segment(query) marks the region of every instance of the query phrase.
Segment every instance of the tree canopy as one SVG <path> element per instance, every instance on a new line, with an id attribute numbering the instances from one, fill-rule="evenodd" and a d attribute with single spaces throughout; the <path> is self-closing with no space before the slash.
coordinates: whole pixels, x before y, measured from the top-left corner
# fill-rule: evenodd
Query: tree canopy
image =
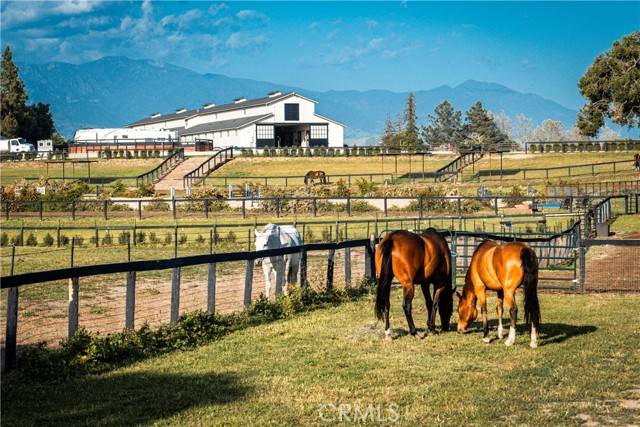
<path id="1" fill-rule="evenodd" d="M 27 105 L 28 96 L 16 65 L 13 61 L 13 53 L 8 45 L 3 52 L 0 74 L 0 131 L 4 137 L 22 137 L 34 143 L 38 140 L 51 138 L 55 131 L 54 124 L 48 104 L 38 103 L 31 105 Z"/>
<path id="2" fill-rule="evenodd" d="M 427 125 L 422 127 L 422 135 L 423 139 L 427 144 L 434 145 L 448 144 L 454 147 L 458 146 L 463 137 L 463 133 L 461 112 L 455 110 L 449 101 L 445 100 L 434 109 L 435 115 L 428 115 L 427 120 Z"/>
<path id="3" fill-rule="evenodd" d="M 629 127 L 640 125 L 640 32 L 635 32 L 615 42 L 609 51 L 598 56 L 580 80 L 578 85 L 582 94 L 587 100 L 587 104 L 579 111 L 577 119 L 577 126 L 584 135 L 591 136 L 596 136 L 600 128 L 604 126 L 607 117 L 617 124 Z"/>
<path id="4" fill-rule="evenodd" d="M 464 129 L 466 138 L 474 143 L 489 144 L 495 144 L 508 142 L 509 138 L 499 130 L 491 114 L 485 109 L 480 101 L 477 101 L 466 113 Z"/>

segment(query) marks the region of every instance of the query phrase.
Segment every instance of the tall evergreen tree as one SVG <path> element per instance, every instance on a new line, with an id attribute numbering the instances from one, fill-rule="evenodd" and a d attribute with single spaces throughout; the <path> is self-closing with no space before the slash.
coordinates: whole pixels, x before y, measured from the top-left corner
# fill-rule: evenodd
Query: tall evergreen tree
<path id="1" fill-rule="evenodd" d="M 381 140 L 382 145 L 390 146 L 394 145 L 394 141 L 396 134 L 396 129 L 389 115 L 388 114 L 385 122 L 385 126 Z"/>
<path id="2" fill-rule="evenodd" d="M 459 145 L 463 138 L 463 132 L 461 115 L 461 111 L 456 111 L 448 101 L 444 100 L 434 109 L 435 115 L 428 115 L 428 124 L 422 127 L 422 136 L 425 143 L 432 145 L 448 144 L 455 147 Z"/>
<path id="3" fill-rule="evenodd" d="M 466 112 L 465 124 L 464 128 L 466 138 L 477 142 L 481 141 L 485 144 L 495 144 L 508 142 L 508 137 L 501 132 L 500 131 L 489 112 L 485 109 L 480 101 L 478 101 Z"/>
<path id="4" fill-rule="evenodd" d="M 23 83 L 19 75 L 19 71 L 13 60 L 13 53 L 8 45 L 3 53 L 0 75 L 0 104 L 1 124 L 0 133 L 7 137 L 23 137 L 34 144 L 38 139 L 50 139 L 55 131 L 53 120 L 48 104 L 39 103 L 27 106 L 28 96 Z"/>
<path id="5" fill-rule="evenodd" d="M 16 66 L 13 61 L 11 48 L 8 46 L 4 49 L 0 73 L 0 107 L 1 127 L 0 131 L 4 137 L 15 137 L 20 136 L 21 126 L 24 122 L 26 113 L 26 102 L 28 97 Z"/>
<path id="6" fill-rule="evenodd" d="M 422 144 L 418 133 L 416 105 L 414 93 L 409 93 L 404 113 L 404 125 L 402 133 L 402 140 L 401 144 L 405 146 L 414 146 Z"/>

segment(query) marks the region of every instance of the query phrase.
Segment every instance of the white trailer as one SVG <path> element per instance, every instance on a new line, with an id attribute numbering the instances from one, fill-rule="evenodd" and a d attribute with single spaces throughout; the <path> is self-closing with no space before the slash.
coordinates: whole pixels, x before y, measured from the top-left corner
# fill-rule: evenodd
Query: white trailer
<path id="1" fill-rule="evenodd" d="M 35 147 L 31 144 L 27 142 L 24 138 L 4 138 L 4 137 L 0 139 L 0 152 L 7 153 L 26 153 L 35 151 Z"/>

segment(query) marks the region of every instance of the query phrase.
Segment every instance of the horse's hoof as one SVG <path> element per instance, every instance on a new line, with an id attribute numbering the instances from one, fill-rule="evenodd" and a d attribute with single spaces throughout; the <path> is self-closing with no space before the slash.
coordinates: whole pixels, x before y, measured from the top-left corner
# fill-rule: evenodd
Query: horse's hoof
<path id="1" fill-rule="evenodd" d="M 391 335 L 385 335 L 384 342 L 387 342 L 388 343 L 393 341 L 393 339 Z"/>
<path id="2" fill-rule="evenodd" d="M 505 346 L 509 347 L 509 346 L 513 345 L 515 341 L 510 339 L 507 339 L 505 342 Z"/>
<path id="3" fill-rule="evenodd" d="M 538 346 L 537 342 L 532 342 L 534 341 L 530 342 L 530 347 L 533 349 L 537 348 Z"/>
<path id="4" fill-rule="evenodd" d="M 431 329 L 430 331 L 429 329 L 429 334 L 434 335 L 439 335 L 439 331 L 438 331 L 435 329 Z"/>
<path id="5" fill-rule="evenodd" d="M 417 333 L 412 334 L 415 339 L 418 340 L 424 339 L 423 338 L 423 336 L 422 336 L 416 332 Z"/>
<path id="6" fill-rule="evenodd" d="M 426 339 L 428 337 L 428 333 L 425 331 L 424 333 L 420 335 L 421 339 Z"/>
<path id="7" fill-rule="evenodd" d="M 490 337 L 483 337 L 482 340 L 483 343 L 491 343 L 491 341 L 492 341 Z"/>

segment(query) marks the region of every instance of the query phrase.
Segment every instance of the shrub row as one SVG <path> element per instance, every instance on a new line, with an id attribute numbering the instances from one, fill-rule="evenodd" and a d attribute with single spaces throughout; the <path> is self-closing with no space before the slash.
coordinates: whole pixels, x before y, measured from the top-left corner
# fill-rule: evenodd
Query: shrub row
<path id="1" fill-rule="evenodd" d="M 62 341 L 59 348 L 49 349 L 42 343 L 25 349 L 19 358 L 15 371 L 11 373 L 11 378 L 20 381 L 24 380 L 41 381 L 59 381 L 74 375 L 89 373 L 99 373 L 138 360 L 176 350 L 189 350 L 217 339 L 229 333 L 246 327 L 291 317 L 298 313 L 354 300 L 371 292 L 373 288 L 371 281 L 363 280 L 358 286 L 344 290 L 332 289 L 319 292 L 309 288 L 302 290 L 298 287 L 293 287 L 289 296 L 280 295 L 273 303 L 262 296 L 244 311 L 232 314 L 220 315 L 198 311 L 183 315 L 174 326 L 165 325 L 156 330 L 152 330 L 146 324 L 137 330 L 129 330 L 105 336 L 94 335 L 81 328 L 72 338 Z"/>

